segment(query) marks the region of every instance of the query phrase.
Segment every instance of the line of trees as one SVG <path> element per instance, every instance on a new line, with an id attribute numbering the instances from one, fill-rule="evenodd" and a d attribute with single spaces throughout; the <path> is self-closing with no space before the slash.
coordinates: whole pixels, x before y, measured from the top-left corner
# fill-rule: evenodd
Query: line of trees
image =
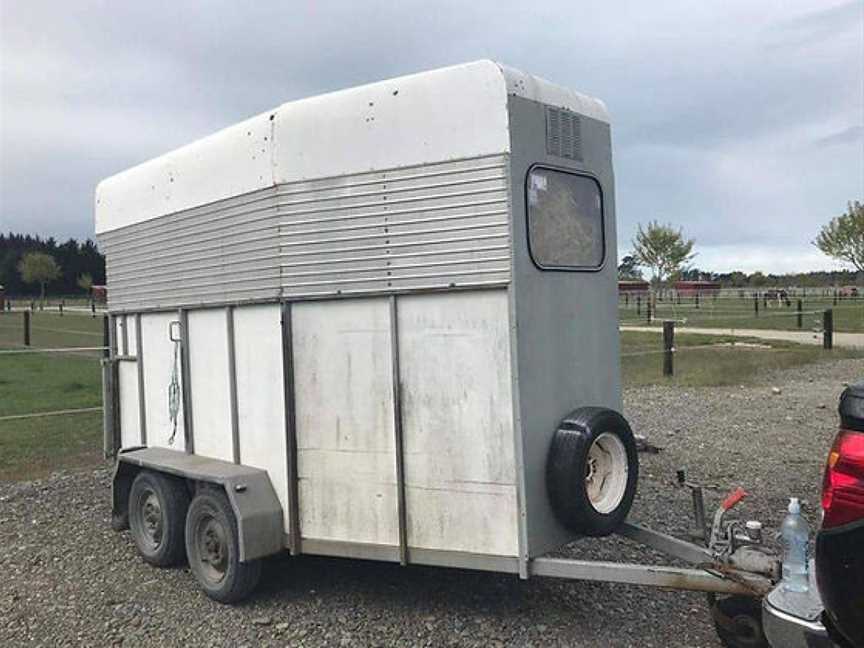
<path id="1" fill-rule="evenodd" d="M 91 285 L 101 285 L 105 283 L 105 259 L 91 239 L 80 243 L 75 238 L 59 244 L 54 238 L 43 239 L 37 236 L 10 233 L 0 235 L 0 283 L 9 295 L 43 295 L 46 289 L 54 294 L 67 295 L 86 293 Z"/>
<path id="2" fill-rule="evenodd" d="M 693 251 L 695 241 L 684 237 L 682 230 L 654 221 L 644 227 L 640 224 L 632 244 L 633 252 L 623 257 L 618 267 L 618 277 L 622 280 L 644 280 L 642 268 L 650 270 L 652 283 L 656 288 L 669 280 L 715 281 L 729 287 L 760 287 L 764 286 L 783 287 L 823 287 L 864 283 L 864 204 L 856 201 L 849 203 L 847 211 L 823 226 L 812 244 L 826 255 L 853 268 L 849 270 L 781 274 L 747 273 L 738 271 L 725 273 L 707 272 L 687 264 L 697 255 Z"/>

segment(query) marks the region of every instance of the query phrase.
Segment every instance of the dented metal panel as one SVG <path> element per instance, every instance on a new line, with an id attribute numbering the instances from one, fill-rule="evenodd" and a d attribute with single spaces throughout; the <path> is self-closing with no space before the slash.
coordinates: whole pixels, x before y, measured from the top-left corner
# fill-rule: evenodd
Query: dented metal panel
<path id="1" fill-rule="evenodd" d="M 399 298 L 398 325 L 404 435 L 407 540 L 413 558 L 414 548 L 455 551 L 516 557 L 518 553 L 518 509 L 517 504 L 507 293 L 506 289 L 406 296 Z"/>
<path id="2" fill-rule="evenodd" d="M 398 545 L 396 465 L 393 425 L 393 400 L 391 370 L 389 301 L 385 298 L 301 303 L 292 305 L 292 318 L 299 481 L 300 527 L 304 538 Z"/>

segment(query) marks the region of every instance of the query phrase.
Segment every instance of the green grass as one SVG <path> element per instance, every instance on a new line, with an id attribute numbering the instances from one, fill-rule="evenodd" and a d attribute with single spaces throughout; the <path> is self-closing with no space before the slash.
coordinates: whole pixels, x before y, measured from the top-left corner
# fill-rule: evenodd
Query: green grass
<path id="1" fill-rule="evenodd" d="M 63 353 L 65 354 L 0 355 L 0 393 L 4 396 L 0 400 L 0 417 L 38 412 L 101 406 L 101 370 L 98 358 L 88 356 Z"/>
<path id="2" fill-rule="evenodd" d="M 46 348 L 73 347 L 93 347 L 102 345 L 103 337 L 102 329 L 103 325 L 101 315 L 94 318 L 84 314 L 71 314 L 67 313 L 62 316 L 56 313 L 41 312 L 37 310 L 31 313 L 31 346 Z M 0 348 L 11 348 L 24 346 L 24 314 L 20 312 L 0 313 Z"/>
<path id="3" fill-rule="evenodd" d="M 36 479 L 55 471 L 94 467 L 99 464 L 102 455 L 101 412 L 87 412 L 72 415 L 7 421 L 0 421 L 0 481 L 29 480 Z"/>
<path id="4" fill-rule="evenodd" d="M 71 352 L 67 353 L 0 355 L 0 418 L 24 414 L 101 406 L 101 371 L 98 352 Z M 34 479 L 56 470 L 96 465 L 100 461 L 102 441 L 101 413 L 97 411 L 23 419 L 0 420 L 0 481 L 20 479 Z M 101 336 L 95 337 L 93 333 L 101 328 L 101 320 L 79 316 L 43 314 L 38 312 L 33 314 L 32 346 L 46 348 L 101 345 Z M 21 330 L 22 314 L 0 314 L 0 349 L 23 349 Z"/>
<path id="5" fill-rule="evenodd" d="M 767 309 L 761 300 L 759 304 L 759 316 L 755 316 L 752 298 L 739 299 L 734 297 L 725 297 L 716 299 L 702 297 L 698 309 L 692 298 L 683 300 L 681 304 L 668 300 L 658 301 L 653 323 L 657 326 L 662 319 L 687 320 L 681 325 L 709 328 L 768 329 L 797 330 L 796 301 L 792 299 L 791 306 L 779 305 L 776 300 L 769 302 Z M 822 311 L 832 307 L 834 314 L 834 327 L 836 332 L 864 332 L 864 299 L 840 300 L 835 307 L 831 298 L 808 298 L 803 303 L 802 330 L 813 330 L 822 326 Z M 644 299 L 640 309 L 641 313 L 637 314 L 635 298 L 631 298 L 626 305 L 622 298 L 619 303 L 619 319 L 624 324 L 646 324 L 646 316 Z"/>
<path id="6" fill-rule="evenodd" d="M 864 352 L 845 349 L 824 350 L 818 346 L 779 341 L 768 342 L 752 338 L 697 335 L 675 335 L 674 377 L 662 377 L 663 354 L 650 352 L 662 350 L 661 336 L 655 333 L 623 331 L 621 335 L 622 345 L 622 376 L 625 386 L 656 384 L 684 386 L 712 386 L 756 383 L 769 371 L 844 358 L 864 358 Z"/>

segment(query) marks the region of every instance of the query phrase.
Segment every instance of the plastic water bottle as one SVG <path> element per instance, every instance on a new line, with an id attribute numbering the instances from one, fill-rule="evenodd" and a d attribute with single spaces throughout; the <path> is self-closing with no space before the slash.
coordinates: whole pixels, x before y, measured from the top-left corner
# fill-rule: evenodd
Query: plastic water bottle
<path id="1" fill-rule="evenodd" d="M 785 590 L 793 592 L 806 592 L 809 588 L 809 579 L 808 575 L 809 563 L 809 525 L 801 514 L 801 508 L 798 498 L 791 498 L 788 508 L 788 513 L 781 526 L 781 533 L 784 549 L 784 556 L 782 566 L 782 583 Z"/>

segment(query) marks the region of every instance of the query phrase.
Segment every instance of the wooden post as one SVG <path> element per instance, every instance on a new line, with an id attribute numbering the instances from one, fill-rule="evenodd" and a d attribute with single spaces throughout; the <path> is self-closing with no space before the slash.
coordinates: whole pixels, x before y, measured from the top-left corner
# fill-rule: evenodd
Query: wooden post
<path id="1" fill-rule="evenodd" d="M 646 317 L 647 323 L 651 324 L 652 318 L 652 305 L 650 295 L 649 297 L 646 304 Z"/>
<path id="2" fill-rule="evenodd" d="M 25 310 L 23 313 L 23 321 L 24 331 L 23 329 L 24 345 L 29 347 L 31 343 L 31 313 Z"/>
<path id="3" fill-rule="evenodd" d="M 823 349 L 828 350 L 833 349 L 833 309 L 828 308 L 823 312 Z"/>
<path id="4" fill-rule="evenodd" d="M 58 306 L 59 312 L 59 314 L 62 318 L 63 314 L 64 306 L 64 301 L 66 300 L 61 300 Z"/>
<path id="5" fill-rule="evenodd" d="M 797 301 L 797 328 L 800 329 L 803 327 L 802 312 L 803 308 L 802 307 L 802 300 L 799 298 Z"/>
<path id="6" fill-rule="evenodd" d="M 641 296 L 637 294 L 636 301 L 636 312 L 637 316 L 641 316 Z"/>
<path id="7" fill-rule="evenodd" d="M 753 297 L 754 303 L 754 312 L 756 317 L 760 316 L 759 315 L 759 298 L 758 293 L 754 293 Z"/>
<path id="8" fill-rule="evenodd" d="M 700 308 L 700 293 L 697 291 L 695 294 L 695 308 L 698 309 Z"/>
<path id="9" fill-rule="evenodd" d="M 97 317 L 96 316 L 95 300 L 92 300 L 91 303 L 91 313 L 93 318 Z"/>
<path id="10" fill-rule="evenodd" d="M 664 349 L 663 376 L 672 376 L 674 372 L 673 362 L 674 344 L 674 321 L 663 321 L 663 343 Z"/>

